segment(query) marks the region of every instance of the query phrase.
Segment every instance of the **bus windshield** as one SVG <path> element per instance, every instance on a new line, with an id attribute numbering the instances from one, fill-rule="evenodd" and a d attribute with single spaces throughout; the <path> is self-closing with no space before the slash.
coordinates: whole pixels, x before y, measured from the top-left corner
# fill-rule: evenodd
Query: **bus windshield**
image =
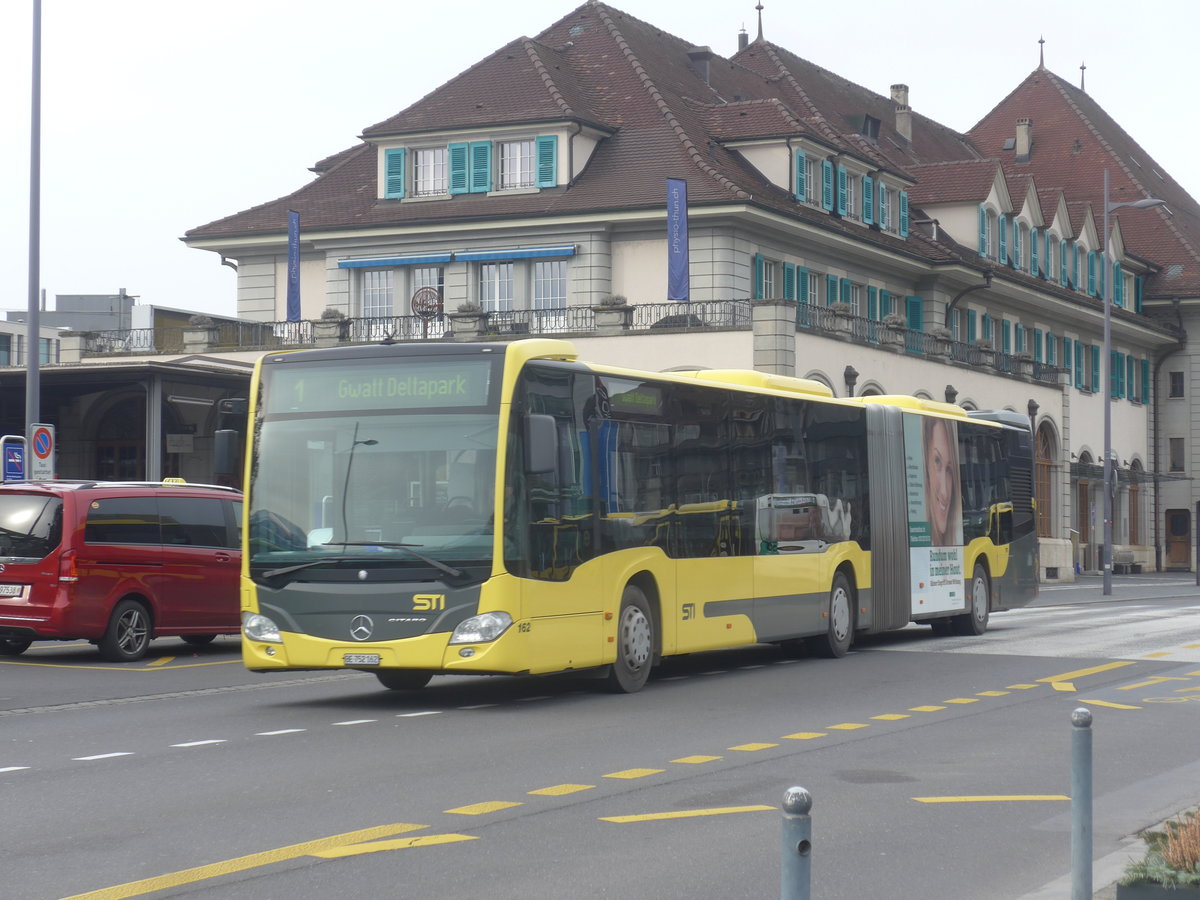
<path id="1" fill-rule="evenodd" d="M 416 360 L 417 373 L 397 377 L 394 363 L 387 369 L 370 364 L 298 367 L 264 380 L 250 482 L 248 519 L 250 567 L 257 578 L 304 565 L 306 573 L 319 574 L 322 562 L 404 568 L 474 567 L 491 565 L 498 415 L 487 403 L 491 366 L 485 361 L 476 372 L 451 376 L 468 394 L 460 406 L 442 397 L 440 404 L 396 393 L 395 384 L 438 384 L 452 378 Z M 473 377 L 482 381 L 479 394 L 471 385 Z"/>

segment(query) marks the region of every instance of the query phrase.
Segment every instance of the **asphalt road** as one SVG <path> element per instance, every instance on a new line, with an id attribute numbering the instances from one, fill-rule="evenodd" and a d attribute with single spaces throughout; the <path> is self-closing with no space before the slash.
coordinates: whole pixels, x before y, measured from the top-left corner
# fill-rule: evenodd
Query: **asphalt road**
<path id="1" fill-rule="evenodd" d="M 782 794 L 794 784 L 812 792 L 813 898 L 1046 898 L 1069 896 L 1072 709 L 1093 711 L 1096 889 L 1130 852 L 1129 836 L 1200 800 L 1200 596 L 1191 577 L 1131 576 L 1116 579 L 1113 597 L 1101 596 L 1098 579 L 1044 591 L 1034 608 L 998 615 L 983 638 L 937 638 L 919 627 L 865 641 L 843 660 L 789 659 L 768 646 L 672 661 L 638 696 L 612 696 L 583 678 L 438 678 L 420 694 L 392 694 L 358 673 L 256 675 L 243 671 L 233 639 L 197 649 L 169 639 L 155 643 L 153 656 L 132 666 L 103 663 L 89 645 L 39 644 L 20 658 L 0 660 L 0 840 L 6 863 L 0 896 L 31 900 L 72 897 L 307 898 L 335 896 L 541 898 L 779 896 Z"/>

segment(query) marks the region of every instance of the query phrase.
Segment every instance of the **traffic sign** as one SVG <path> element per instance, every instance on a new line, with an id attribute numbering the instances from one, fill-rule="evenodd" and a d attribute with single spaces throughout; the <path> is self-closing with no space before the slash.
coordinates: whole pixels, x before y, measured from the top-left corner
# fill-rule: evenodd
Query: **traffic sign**
<path id="1" fill-rule="evenodd" d="M 0 473 L 0 482 L 24 481 L 25 463 L 25 438 L 17 435 L 5 435 L 0 440 L 0 454 L 2 469 Z"/>
<path id="2" fill-rule="evenodd" d="M 36 424 L 32 424 L 31 438 L 31 452 L 29 462 L 29 479 L 37 481 L 54 479 L 55 438 L 54 426 L 46 424 Z"/>

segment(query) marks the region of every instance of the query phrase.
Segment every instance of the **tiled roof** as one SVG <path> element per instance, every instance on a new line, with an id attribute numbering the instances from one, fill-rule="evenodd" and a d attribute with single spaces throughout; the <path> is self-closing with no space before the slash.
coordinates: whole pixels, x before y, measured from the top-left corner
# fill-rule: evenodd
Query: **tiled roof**
<path id="1" fill-rule="evenodd" d="M 1200 294 L 1200 205 L 1087 94 L 1044 68 L 1037 68 L 968 133 L 983 152 L 1001 157 L 1007 172 L 1031 172 L 1041 189 L 1061 189 L 1067 198 L 1073 221 L 1082 224 L 1081 202 L 1090 203 L 1099 229 L 1103 223 L 1103 170 L 1110 172 L 1110 203 L 1128 202 L 1152 196 L 1167 200 L 1167 208 L 1113 211 L 1112 218 L 1119 218 L 1127 252 L 1163 267 L 1164 271 L 1147 282 L 1147 298 Z M 1016 120 L 1022 116 L 1032 119 L 1032 147 L 1029 162 L 1017 163 L 1011 151 L 1003 151 L 1004 139 L 1014 136 Z"/>
<path id="2" fill-rule="evenodd" d="M 964 202 L 980 202 L 985 199 L 993 186 L 1000 163 L 995 159 L 977 159 L 979 160 L 944 162 L 910 167 L 909 171 L 919 181 L 910 191 L 910 202 L 918 204 L 934 204 Z"/>

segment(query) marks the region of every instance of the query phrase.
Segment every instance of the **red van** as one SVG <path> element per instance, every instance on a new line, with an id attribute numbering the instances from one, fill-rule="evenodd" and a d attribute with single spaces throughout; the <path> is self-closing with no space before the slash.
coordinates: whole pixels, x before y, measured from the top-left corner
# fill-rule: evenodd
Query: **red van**
<path id="1" fill-rule="evenodd" d="M 0 485 L 0 655 L 19 655 L 35 640 L 91 640 L 104 658 L 118 662 L 142 659 L 152 638 L 174 634 L 193 644 L 209 643 L 216 635 L 239 633 L 239 586 L 242 492 L 226 487 L 167 482 L 143 483 L 78 481 L 12 482 Z"/>

